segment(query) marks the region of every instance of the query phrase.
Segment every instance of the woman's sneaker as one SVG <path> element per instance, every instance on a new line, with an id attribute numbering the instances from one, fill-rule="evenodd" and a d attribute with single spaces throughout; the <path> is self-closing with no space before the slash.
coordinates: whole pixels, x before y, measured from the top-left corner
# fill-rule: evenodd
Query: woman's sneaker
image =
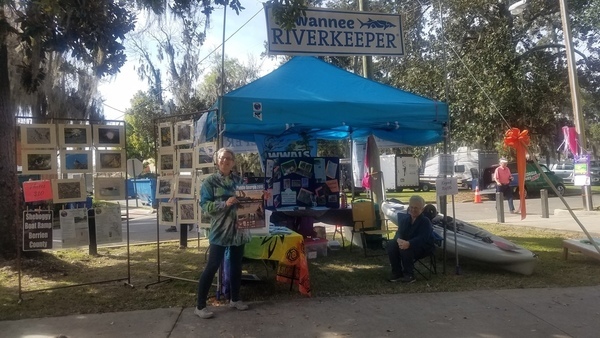
<path id="1" fill-rule="evenodd" d="M 410 275 L 407 275 L 403 277 L 401 281 L 403 283 L 408 283 L 406 284 L 413 283 L 416 281 L 416 280 L 414 276 Z"/>
<path id="2" fill-rule="evenodd" d="M 201 309 L 195 308 L 194 313 L 194 314 L 203 319 L 205 319 L 212 318 L 214 315 L 214 313 L 210 311 L 205 307 L 206 308 Z"/>
<path id="3" fill-rule="evenodd" d="M 248 309 L 248 305 L 244 304 L 242 301 L 235 301 L 237 302 L 231 301 L 228 307 L 235 308 L 238 310 L 243 311 Z"/>
<path id="4" fill-rule="evenodd" d="M 403 276 L 401 275 L 392 275 L 388 280 L 391 282 L 398 282 L 402 280 L 403 278 Z"/>

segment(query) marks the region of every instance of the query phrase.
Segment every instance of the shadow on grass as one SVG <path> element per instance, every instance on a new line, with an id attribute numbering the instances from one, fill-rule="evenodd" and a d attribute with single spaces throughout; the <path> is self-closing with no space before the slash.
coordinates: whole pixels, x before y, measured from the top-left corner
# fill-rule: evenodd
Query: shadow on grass
<path id="1" fill-rule="evenodd" d="M 600 285 L 600 262 L 576 253 L 570 254 L 568 261 L 562 258 L 562 239 L 581 237 L 579 233 L 549 231 L 524 227 L 484 225 L 486 229 L 528 249 L 538 255 L 536 269 L 533 275 L 525 276 L 504 271 L 495 266 L 460 257 L 457 265 L 453 255 L 447 255 L 445 264 L 438 253 L 438 273 L 427 280 L 418 277 L 417 283 L 407 285 L 388 282 L 390 271 L 387 256 L 364 257 L 362 250 L 346 248 L 328 252 L 327 256 L 308 261 L 313 297 L 356 296 L 363 295 L 481 290 Z M 122 282 L 95 284 L 42 292 L 28 292 L 23 295 L 24 303 L 18 304 L 17 274 L 15 261 L 0 262 L 0 320 L 93 313 L 124 311 L 170 307 L 190 307 L 195 305 L 197 283 L 176 280 L 144 288 L 148 284 L 158 281 L 156 245 L 131 246 L 131 282 L 135 288 L 126 287 Z M 49 252 L 23 260 L 23 291 L 50 287 L 127 277 L 127 263 L 126 248 L 99 248 L 99 257 L 88 256 L 85 250 L 64 250 Z M 295 285 L 290 292 L 290 284 L 276 282 L 273 266 L 249 259 L 243 266 L 246 271 L 259 277 L 260 281 L 243 283 L 241 298 L 248 301 L 281 301 L 303 298 Z M 178 243 L 160 244 L 161 274 L 196 280 L 205 265 L 204 253 L 208 243 L 204 239 L 198 249 L 194 240 L 186 250 L 178 249 Z"/>

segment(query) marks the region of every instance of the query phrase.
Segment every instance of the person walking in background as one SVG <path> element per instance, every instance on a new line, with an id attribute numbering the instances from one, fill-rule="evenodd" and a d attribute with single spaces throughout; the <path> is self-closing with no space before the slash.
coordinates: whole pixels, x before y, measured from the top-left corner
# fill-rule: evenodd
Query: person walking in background
<path id="1" fill-rule="evenodd" d="M 210 217 L 209 245 L 209 257 L 206 266 L 199 279 L 197 299 L 197 305 L 194 313 L 201 318 L 207 319 L 213 317 L 214 313 L 207 309 L 207 297 L 215 275 L 221 265 L 226 249 L 229 249 L 230 269 L 230 290 L 231 298 L 229 306 L 241 310 L 247 310 L 248 306 L 240 300 L 240 292 L 242 272 L 242 261 L 245 245 L 252 238 L 248 229 L 240 229 L 236 227 L 238 199 L 236 197 L 236 188 L 243 180 L 232 172 L 235 162 L 234 152 L 227 148 L 220 148 L 216 154 L 216 165 L 218 170 L 203 181 L 200 192 L 200 204 L 202 211 Z"/>
<path id="2" fill-rule="evenodd" d="M 393 240 L 388 242 L 387 251 L 392 271 L 391 282 L 395 282 L 412 283 L 416 280 L 414 276 L 414 260 L 424 257 L 435 250 L 433 234 L 433 228 L 430 219 L 422 214 L 425 204 L 425 200 L 420 196 L 414 195 L 409 198 L 408 216 L 399 221 L 398 228 Z"/>
<path id="3" fill-rule="evenodd" d="M 510 170 L 507 166 L 508 161 L 504 157 L 499 160 L 500 166 L 496 168 L 493 178 L 496 183 L 496 191 L 502 193 L 504 197 L 508 202 L 509 210 L 510 213 L 516 213 L 513 201 L 513 194 L 512 187 L 510 187 L 510 183 L 513 178 Z"/>

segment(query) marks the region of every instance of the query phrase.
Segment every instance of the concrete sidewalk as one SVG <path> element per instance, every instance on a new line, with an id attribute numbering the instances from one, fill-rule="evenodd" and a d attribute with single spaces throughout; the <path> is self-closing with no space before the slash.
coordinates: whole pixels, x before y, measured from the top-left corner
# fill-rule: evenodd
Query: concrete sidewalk
<path id="1" fill-rule="evenodd" d="M 193 308 L 169 308 L 140 311 L 31 319 L 0 322 L 0 336 L 7 337 L 359 337 L 597 337 L 600 330 L 600 287 L 580 287 L 576 288 L 509 290 L 442 293 L 406 294 L 329 298 L 316 298 L 282 302 L 268 302 L 250 303 L 249 311 L 241 312 L 225 307 L 215 308 L 216 318 L 206 320 L 200 319 L 193 314 Z M 399 288 L 411 286 L 398 284 Z"/>

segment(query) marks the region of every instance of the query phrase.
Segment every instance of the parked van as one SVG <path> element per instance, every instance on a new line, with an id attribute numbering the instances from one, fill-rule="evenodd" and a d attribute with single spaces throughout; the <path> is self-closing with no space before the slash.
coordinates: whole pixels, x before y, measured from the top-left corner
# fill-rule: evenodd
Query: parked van
<path id="1" fill-rule="evenodd" d="M 542 176 L 540 172 L 532 161 L 526 162 L 525 183 L 526 196 L 529 194 L 538 194 L 541 189 L 546 189 L 551 193 L 553 191 Z M 490 194 L 495 198 L 496 184 L 493 178 L 494 171 L 499 165 L 497 164 L 485 169 L 482 178 L 485 189 L 480 192 L 482 194 Z M 556 175 L 543 164 L 539 164 L 543 171 L 548 177 L 560 195 L 564 195 L 565 188 L 563 179 Z M 513 178 L 510 184 L 516 196 L 519 196 L 518 185 L 518 179 L 517 166 L 515 162 L 507 164 L 512 174 Z"/>

